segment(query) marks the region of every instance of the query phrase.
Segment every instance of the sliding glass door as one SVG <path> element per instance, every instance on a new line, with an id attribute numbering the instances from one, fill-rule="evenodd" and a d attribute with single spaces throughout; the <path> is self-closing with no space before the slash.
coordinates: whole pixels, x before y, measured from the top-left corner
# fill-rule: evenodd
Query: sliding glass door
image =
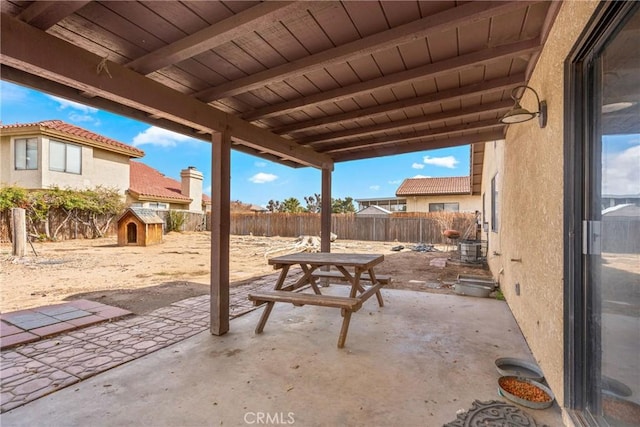
<path id="1" fill-rule="evenodd" d="M 569 178 L 572 212 L 568 213 L 574 237 L 573 246 L 565 261 L 569 263 L 567 314 L 567 386 L 568 400 L 583 424 L 603 426 L 640 426 L 640 6 L 631 2 L 610 5 L 593 28 L 572 66 L 571 73 L 574 105 L 571 126 L 575 126 L 570 144 L 573 176 Z"/>

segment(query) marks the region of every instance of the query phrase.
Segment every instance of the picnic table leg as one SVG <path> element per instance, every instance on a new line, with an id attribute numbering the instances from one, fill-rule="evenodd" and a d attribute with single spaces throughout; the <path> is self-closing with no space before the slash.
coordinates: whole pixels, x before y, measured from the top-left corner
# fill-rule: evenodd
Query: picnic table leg
<path id="1" fill-rule="evenodd" d="M 337 348 L 343 348 L 345 343 L 348 331 L 351 314 L 352 312 L 349 310 L 344 310 L 344 315 L 341 329 L 337 346 L 339 347 Z"/>
<path id="2" fill-rule="evenodd" d="M 360 269 L 356 268 L 356 270 L 352 280 L 353 280 L 352 284 L 352 288 L 350 293 L 350 297 L 354 299 L 357 295 L 357 293 L 359 290 L 363 293 L 364 289 L 360 283 L 360 280 L 362 272 Z"/>
<path id="3" fill-rule="evenodd" d="M 284 265 L 281 270 L 280 273 L 279 277 L 277 281 L 274 290 L 278 290 L 282 289 L 284 283 L 291 265 Z"/>
<path id="4" fill-rule="evenodd" d="M 321 295 L 321 293 L 317 285 L 313 276 L 312 277 L 312 272 L 316 270 L 317 266 L 313 266 L 313 265 L 308 266 L 304 264 L 300 264 L 301 268 L 303 271 L 305 275 L 306 281 L 309 283 L 313 290 L 315 294 L 320 295 Z"/>
<path id="5" fill-rule="evenodd" d="M 379 307 L 383 307 L 384 303 L 380 290 L 376 291 L 376 297 L 378 301 Z M 373 269 L 369 269 L 368 272 L 371 279 L 373 285 L 376 285 L 378 282 L 375 276 Z"/>
<path id="6" fill-rule="evenodd" d="M 267 302 L 267 303 L 260 320 L 255 330 L 255 333 L 258 334 L 262 333 L 267 321 L 269 317 L 275 302 L 271 301 Z"/>

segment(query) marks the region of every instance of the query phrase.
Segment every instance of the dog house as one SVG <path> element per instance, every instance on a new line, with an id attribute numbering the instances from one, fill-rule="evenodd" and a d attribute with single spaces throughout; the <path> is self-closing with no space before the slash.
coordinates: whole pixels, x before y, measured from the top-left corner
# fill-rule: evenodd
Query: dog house
<path id="1" fill-rule="evenodd" d="M 128 208 L 120 217 L 117 222 L 118 236 L 118 246 L 145 246 L 162 243 L 164 222 L 154 210 L 138 208 Z"/>

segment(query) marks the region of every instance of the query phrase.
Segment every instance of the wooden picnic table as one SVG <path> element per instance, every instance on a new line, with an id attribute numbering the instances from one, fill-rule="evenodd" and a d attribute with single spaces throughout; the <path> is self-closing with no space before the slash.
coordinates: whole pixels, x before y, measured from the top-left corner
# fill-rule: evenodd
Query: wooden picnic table
<path id="1" fill-rule="evenodd" d="M 376 295 L 380 308 L 384 305 L 380 289 L 385 284 L 389 282 L 390 278 L 385 276 L 378 278 L 374 271 L 374 267 L 384 261 L 384 255 L 379 254 L 337 253 L 307 253 L 303 252 L 276 257 L 268 260 L 269 264 L 280 270 L 280 274 L 273 291 L 267 291 L 249 294 L 249 298 L 256 304 L 267 304 L 255 331 L 258 335 L 262 331 L 276 302 L 288 302 L 297 306 L 312 305 L 340 308 L 343 320 L 338 342 L 338 348 L 344 347 L 348 330 L 351 314 L 359 310 L 364 302 L 372 296 Z M 316 281 L 320 278 L 333 278 L 348 282 L 351 286 L 349 296 L 322 295 Z M 299 264 L 304 273 L 302 277 L 294 283 L 286 286 L 284 284 L 291 267 Z M 295 291 L 307 285 L 313 290 L 314 294 Z M 338 271 L 318 270 L 323 267 L 333 268 Z M 364 282 L 370 285 L 365 287 Z"/>

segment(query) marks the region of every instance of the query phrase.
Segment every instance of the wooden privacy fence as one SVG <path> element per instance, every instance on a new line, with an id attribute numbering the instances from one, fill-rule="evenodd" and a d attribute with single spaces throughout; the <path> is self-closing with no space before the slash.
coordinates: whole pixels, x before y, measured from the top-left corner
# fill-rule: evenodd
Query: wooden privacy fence
<path id="1" fill-rule="evenodd" d="M 470 213 L 439 213 L 430 213 L 395 214 L 386 218 L 360 217 L 354 214 L 332 214 L 332 232 L 338 235 L 338 239 L 353 240 L 414 242 L 435 243 L 446 243 L 446 239 L 442 235 L 442 231 L 449 229 L 459 230 L 463 234 L 469 229 L 474 230 L 475 215 Z M 231 235 L 255 235 L 293 237 L 304 235 L 320 235 L 320 214 L 293 214 L 281 213 L 259 214 L 232 213 L 231 218 Z M 476 235 L 472 231 L 468 237 L 472 238 Z"/>
<path id="2" fill-rule="evenodd" d="M 440 243 L 447 243 L 441 232 L 446 229 L 455 229 L 463 233 L 474 225 L 474 215 L 465 213 L 415 213 L 395 214 L 386 218 L 361 217 L 351 214 L 332 214 L 332 232 L 338 235 L 339 239 L 350 240 Z M 301 235 L 309 235 L 320 236 L 320 214 L 298 214 L 276 213 L 261 214 L 247 213 L 231 213 L 230 234 L 237 235 L 257 235 L 291 237 L 297 237 Z M 59 240 L 95 237 L 89 226 L 70 220 L 56 235 Z M 210 230 L 210 215 L 183 211 L 186 217 L 181 231 L 197 231 Z M 10 212 L 0 212 L 0 241 L 10 242 Z M 54 229 L 63 218 L 57 215 L 52 215 L 49 226 Z M 115 223 L 113 219 L 104 235 L 115 235 Z M 161 218 L 165 219 L 169 211 L 157 211 Z M 35 228 L 41 233 L 42 224 L 37 224 Z M 29 224 L 29 232 L 33 233 L 33 225 Z M 107 220 L 100 218 L 101 223 Z"/>
<path id="3" fill-rule="evenodd" d="M 183 210 L 159 210 L 155 212 L 162 218 L 165 223 L 164 229 L 166 233 L 167 218 L 170 212 L 178 213 L 184 217 L 184 223 L 179 231 L 201 231 L 210 230 L 210 216 L 203 213 L 194 212 Z"/>

